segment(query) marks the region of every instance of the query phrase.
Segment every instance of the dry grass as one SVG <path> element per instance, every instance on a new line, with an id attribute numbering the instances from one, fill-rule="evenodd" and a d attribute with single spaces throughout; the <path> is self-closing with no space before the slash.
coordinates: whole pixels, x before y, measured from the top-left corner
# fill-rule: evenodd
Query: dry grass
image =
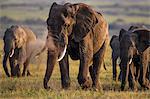
<path id="1" fill-rule="evenodd" d="M 41 98 L 60 99 L 100 99 L 98 98 L 107 99 L 136 99 L 149 99 L 150 97 L 150 91 L 145 91 L 133 92 L 126 88 L 126 91 L 121 92 L 120 89 L 120 82 L 116 82 L 112 81 L 112 73 L 111 62 L 110 58 L 111 52 L 110 48 L 108 48 L 106 57 L 105 58 L 105 63 L 107 67 L 107 71 L 105 71 L 103 67 L 101 68 L 100 79 L 102 85 L 104 90 L 104 92 L 98 92 L 87 90 L 86 91 L 81 89 L 77 82 L 77 80 L 78 66 L 79 62 L 70 60 L 70 69 L 71 83 L 71 87 L 67 90 L 65 90 L 61 89 L 60 78 L 59 66 L 57 65 L 56 65 L 51 78 L 49 82 L 50 87 L 51 85 L 52 90 L 48 91 L 43 88 L 43 79 L 45 72 L 45 67 L 46 67 L 45 63 L 44 63 L 39 64 L 38 62 L 39 68 L 36 63 L 30 65 L 31 71 L 33 75 L 34 76 L 29 77 L 13 78 L 7 78 L 4 73 L 2 66 L 2 64 L 0 64 L 0 98 L 25 98 Z M 45 56 L 41 57 L 46 59 L 46 57 Z"/>

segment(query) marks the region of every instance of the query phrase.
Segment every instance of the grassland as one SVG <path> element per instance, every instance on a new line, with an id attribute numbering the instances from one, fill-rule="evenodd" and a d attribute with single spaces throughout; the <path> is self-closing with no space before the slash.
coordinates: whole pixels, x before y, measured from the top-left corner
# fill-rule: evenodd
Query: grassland
<path id="1" fill-rule="evenodd" d="M 111 62 L 110 58 L 111 52 L 110 48 L 108 48 L 107 51 L 105 58 L 105 63 L 107 67 L 107 68 L 106 72 L 102 66 L 100 73 L 100 79 L 99 77 L 102 86 L 104 90 L 103 92 L 97 92 L 89 90 L 82 90 L 79 85 L 77 81 L 78 67 L 79 62 L 70 60 L 70 71 L 71 83 L 71 87 L 67 90 L 65 90 L 61 89 L 60 75 L 58 63 L 54 69 L 53 74 L 49 82 L 50 87 L 51 85 L 52 90 L 48 91 L 43 88 L 43 78 L 45 73 L 45 69 L 46 67 L 45 63 L 38 63 L 38 62 L 30 65 L 32 75 L 31 77 L 11 78 L 7 78 L 2 67 L 2 64 L 0 64 L 0 98 L 20 99 L 25 98 L 37 98 L 42 99 L 40 98 L 59 99 L 100 99 L 98 98 L 105 99 L 149 99 L 150 97 L 150 91 L 143 91 L 141 90 L 137 92 L 133 92 L 128 89 L 128 87 L 126 87 L 126 91 L 121 92 L 120 89 L 120 82 L 116 82 L 112 81 L 112 73 Z M 2 40 L 0 43 L 0 49 L 2 49 Z M 45 55 L 43 55 L 42 58 L 46 59 Z M 2 56 L 0 60 L 2 61 Z M 36 59 L 33 61 L 37 61 Z"/>
<path id="2" fill-rule="evenodd" d="M 31 63 L 30 67 L 32 75 L 31 77 L 11 78 L 7 78 L 4 72 L 2 65 L 0 64 L 0 99 L 7 98 L 14 99 L 31 98 L 38 98 L 43 99 L 41 98 L 58 99 L 100 99 L 98 98 L 105 99 L 150 99 L 150 91 L 145 91 L 141 90 L 137 92 L 132 92 L 126 86 L 126 91 L 120 92 L 120 82 L 116 82 L 112 81 L 112 73 L 111 54 L 111 50 L 109 46 L 104 60 L 107 68 L 106 72 L 102 66 L 100 73 L 100 81 L 102 86 L 104 90 L 103 92 L 97 92 L 89 90 L 82 90 L 79 85 L 76 78 L 77 78 L 79 61 L 74 61 L 70 60 L 70 67 L 71 87 L 67 90 L 61 89 L 60 75 L 59 68 L 58 64 L 56 65 L 51 78 L 49 84 L 53 90 L 48 91 L 43 88 L 43 78 L 45 73 L 46 63 L 46 54 L 42 55 L 39 59 L 34 59 Z M 69 2 L 82 2 L 90 5 L 97 11 L 101 12 L 110 25 L 110 35 L 117 34 L 119 33 L 120 28 L 125 28 L 127 29 L 130 25 L 135 24 L 142 24 L 150 27 L 150 15 L 149 11 L 150 7 L 149 8 L 150 2 L 147 0 L 120 0 L 106 0 L 66 0 Z M 55 0 L 0 0 L 0 18 L 4 17 L 8 20 L 0 20 L 0 35 L 1 39 L 6 28 L 13 24 L 25 25 L 31 28 L 35 32 L 38 37 L 43 36 L 43 32 L 45 31 L 46 26 L 45 21 L 47 18 L 50 6 Z M 3 43 L 0 39 L 0 61 L 2 64 L 3 51 Z M 36 22 L 32 23 L 34 19 L 35 21 L 41 19 L 45 24 Z M 62 0 L 57 0 L 58 4 L 62 2 Z M 30 21 L 30 23 L 27 23 L 26 20 Z M 119 67 L 118 70 L 119 72 Z"/>

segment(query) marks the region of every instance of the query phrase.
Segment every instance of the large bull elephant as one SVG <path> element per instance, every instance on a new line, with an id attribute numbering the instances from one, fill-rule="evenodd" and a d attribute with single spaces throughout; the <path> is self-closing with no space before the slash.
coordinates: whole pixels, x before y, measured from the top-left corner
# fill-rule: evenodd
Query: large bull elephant
<path id="1" fill-rule="evenodd" d="M 132 89 L 136 91 L 137 90 L 136 81 L 137 83 L 136 79 L 137 79 L 142 87 L 146 88 L 150 88 L 150 84 L 148 78 L 146 77 L 146 73 L 150 73 L 148 72 L 147 71 L 149 61 L 150 41 L 150 31 L 148 29 L 144 28 L 136 28 L 138 29 L 134 29 L 131 31 L 127 31 L 123 29 L 121 31 L 119 35 L 120 47 L 120 57 L 121 61 L 120 65 L 122 69 L 122 75 L 121 90 L 124 90 L 125 85 L 128 79 L 129 78 L 133 78 L 129 80 L 129 85 Z M 138 67 L 139 68 L 139 72 L 137 72 L 133 69 Z M 136 76 L 134 75 L 138 73 L 139 75 L 140 76 Z M 127 77 L 130 76 L 131 74 L 131 77 Z"/>
<path id="2" fill-rule="evenodd" d="M 20 70 L 22 65 L 24 65 L 22 76 L 24 76 L 26 75 L 26 71 L 27 71 L 27 75 L 30 75 L 29 69 L 28 67 L 31 57 L 32 56 L 35 49 L 35 44 L 36 40 L 37 40 L 35 35 L 29 28 L 21 26 L 13 25 L 11 27 L 6 30 L 3 38 L 4 44 L 4 54 L 5 52 L 3 59 L 3 67 L 5 72 L 8 77 L 13 76 L 21 76 L 21 74 Z M 9 57 L 9 61 L 11 69 L 11 75 L 9 72 L 7 66 L 7 61 Z"/>
<path id="3" fill-rule="evenodd" d="M 79 72 L 77 77 L 78 81 L 82 88 L 88 88 L 92 86 L 93 89 L 100 90 L 101 88 L 99 81 L 99 75 L 101 64 L 103 61 L 104 56 L 106 49 L 107 44 L 108 46 L 108 25 L 107 23 L 101 14 L 96 12 L 87 5 L 82 3 L 76 4 L 71 4 L 67 3 L 63 5 L 58 5 L 60 4 L 53 3 L 50 9 L 49 16 L 47 20 L 48 35 L 47 38 L 46 45 L 48 49 L 47 67 L 44 79 L 44 87 L 45 89 L 49 89 L 48 82 L 51 76 L 54 66 L 57 61 L 59 61 L 60 70 L 61 74 L 62 88 L 68 88 L 70 85 L 69 66 L 68 55 L 70 55 L 71 59 L 76 60 L 80 60 Z M 89 75 L 90 73 L 91 78 L 90 80 Z"/>

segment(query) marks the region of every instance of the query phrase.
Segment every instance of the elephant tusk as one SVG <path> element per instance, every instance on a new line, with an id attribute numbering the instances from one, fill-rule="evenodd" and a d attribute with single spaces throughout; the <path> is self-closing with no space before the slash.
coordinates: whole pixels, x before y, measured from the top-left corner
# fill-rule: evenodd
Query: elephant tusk
<path id="1" fill-rule="evenodd" d="M 10 55 L 10 57 L 12 57 L 14 53 L 14 49 L 13 49 Z"/>
<path id="2" fill-rule="evenodd" d="M 129 62 L 129 66 L 132 62 L 132 57 Z"/>
<path id="3" fill-rule="evenodd" d="M 57 61 L 58 61 L 58 62 L 62 60 L 65 55 L 67 47 L 67 46 L 66 44 L 63 52 L 60 56 Z"/>

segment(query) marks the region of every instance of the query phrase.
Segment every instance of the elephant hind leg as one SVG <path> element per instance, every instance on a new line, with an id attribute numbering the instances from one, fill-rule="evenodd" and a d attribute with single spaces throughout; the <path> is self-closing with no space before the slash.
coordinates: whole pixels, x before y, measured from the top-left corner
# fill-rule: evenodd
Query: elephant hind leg
<path id="1" fill-rule="evenodd" d="M 25 76 L 27 70 L 27 76 L 30 76 L 31 75 L 29 69 L 29 65 L 30 59 L 27 59 L 25 63 L 24 64 L 22 76 Z"/>
<path id="2" fill-rule="evenodd" d="M 92 87 L 96 90 L 102 90 L 99 80 L 99 73 L 101 66 L 102 63 L 104 59 L 105 49 L 106 51 L 107 42 L 104 42 L 104 43 L 100 49 L 95 55 L 94 53 L 93 62 L 93 70 L 92 74 L 93 72 L 92 79 L 93 82 Z"/>

